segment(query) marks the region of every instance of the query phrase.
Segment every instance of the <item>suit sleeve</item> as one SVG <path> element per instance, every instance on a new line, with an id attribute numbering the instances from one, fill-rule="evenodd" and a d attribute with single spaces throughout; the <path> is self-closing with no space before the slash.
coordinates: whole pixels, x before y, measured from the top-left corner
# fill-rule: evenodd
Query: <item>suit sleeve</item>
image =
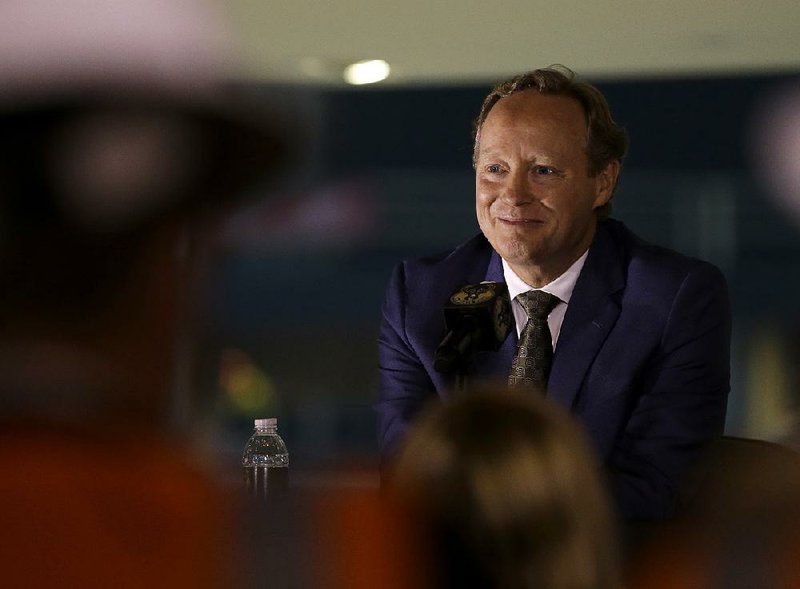
<path id="1" fill-rule="evenodd" d="M 395 268 L 387 289 L 382 311 L 382 318 L 378 342 L 380 387 L 376 408 L 378 415 L 378 430 L 381 457 L 385 461 L 404 436 L 411 420 L 420 410 L 425 403 L 436 396 L 435 387 L 412 342 L 407 320 L 409 311 L 405 264 L 401 264 Z"/>
<path id="2" fill-rule="evenodd" d="M 723 433 L 730 380 L 730 354 L 731 312 L 725 280 L 720 271 L 711 265 L 702 263 L 688 272 L 678 290 L 668 314 L 658 352 L 641 380 L 642 389 L 629 419 L 608 460 L 612 479 L 612 486 L 624 518 L 628 520 L 662 519 L 673 514 L 682 479 L 708 444 Z"/>

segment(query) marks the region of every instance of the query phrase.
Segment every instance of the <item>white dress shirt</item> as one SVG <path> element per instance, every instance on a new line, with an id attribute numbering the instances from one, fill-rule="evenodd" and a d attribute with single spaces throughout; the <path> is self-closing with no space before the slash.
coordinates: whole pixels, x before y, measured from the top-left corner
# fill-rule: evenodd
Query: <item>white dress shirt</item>
<path id="1" fill-rule="evenodd" d="M 516 298 L 519 294 L 532 290 L 542 290 L 559 298 L 561 302 L 557 304 L 548 317 L 548 324 L 552 337 L 553 349 L 555 350 L 561 327 L 574 288 L 588 254 L 588 250 L 579 258 L 562 274 L 554 280 L 539 289 L 532 287 L 526 283 L 515 273 L 504 259 L 502 261 L 504 276 L 512 303 L 512 309 L 515 319 L 518 337 L 527 322 L 528 316 Z"/>

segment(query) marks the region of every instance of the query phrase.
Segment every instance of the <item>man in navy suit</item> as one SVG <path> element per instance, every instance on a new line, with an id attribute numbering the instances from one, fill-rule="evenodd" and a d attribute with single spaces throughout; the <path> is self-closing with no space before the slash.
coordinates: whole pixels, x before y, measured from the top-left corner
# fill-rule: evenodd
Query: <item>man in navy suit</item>
<path id="1" fill-rule="evenodd" d="M 476 214 L 482 233 L 447 254 L 404 262 L 396 268 L 388 286 L 379 341 L 381 388 L 377 405 L 382 455 L 388 459 L 419 411 L 428 402 L 458 394 L 455 376 L 434 370 L 435 352 L 446 331 L 442 308 L 458 287 L 489 280 L 507 283 L 516 325 L 498 351 L 475 352 L 466 371 L 467 379 L 507 379 L 527 316 L 515 296 L 530 290 L 544 290 L 560 300 L 547 319 L 555 352 L 547 386 L 548 397 L 565 406 L 581 421 L 605 466 L 620 515 L 629 520 L 660 520 L 673 514 L 682 477 L 708 443 L 723 432 L 729 382 L 730 311 L 725 278 L 713 265 L 643 242 L 618 221 L 608 218 L 627 143 L 626 132 L 613 121 L 606 100 L 594 86 L 577 81 L 567 68 L 547 68 L 518 76 L 497 86 L 485 99 L 475 127 Z"/>

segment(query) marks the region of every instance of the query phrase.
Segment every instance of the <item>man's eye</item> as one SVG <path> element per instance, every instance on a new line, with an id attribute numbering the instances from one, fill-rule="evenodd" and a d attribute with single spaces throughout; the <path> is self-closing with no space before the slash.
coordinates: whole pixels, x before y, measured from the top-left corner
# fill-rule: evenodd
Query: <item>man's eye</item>
<path id="1" fill-rule="evenodd" d="M 555 173 L 555 171 L 552 167 L 546 166 L 535 166 L 534 168 L 534 172 L 538 175 L 551 175 Z"/>
<path id="2" fill-rule="evenodd" d="M 491 164 L 486 166 L 486 171 L 491 174 L 496 174 L 501 172 L 502 170 L 501 166 L 497 164 Z"/>

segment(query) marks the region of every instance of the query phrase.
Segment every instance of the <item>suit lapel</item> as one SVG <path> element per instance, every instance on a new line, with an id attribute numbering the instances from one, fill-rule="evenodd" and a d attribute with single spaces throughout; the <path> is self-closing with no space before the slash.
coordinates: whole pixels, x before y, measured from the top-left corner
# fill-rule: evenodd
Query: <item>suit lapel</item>
<path id="1" fill-rule="evenodd" d="M 567 407 L 571 407 L 589 369 L 608 334 L 616 321 L 620 311 L 620 291 L 624 288 L 625 282 L 622 257 L 607 229 L 601 224 L 574 290 L 564 319 L 556 348 L 548 386 L 549 396 Z"/>

